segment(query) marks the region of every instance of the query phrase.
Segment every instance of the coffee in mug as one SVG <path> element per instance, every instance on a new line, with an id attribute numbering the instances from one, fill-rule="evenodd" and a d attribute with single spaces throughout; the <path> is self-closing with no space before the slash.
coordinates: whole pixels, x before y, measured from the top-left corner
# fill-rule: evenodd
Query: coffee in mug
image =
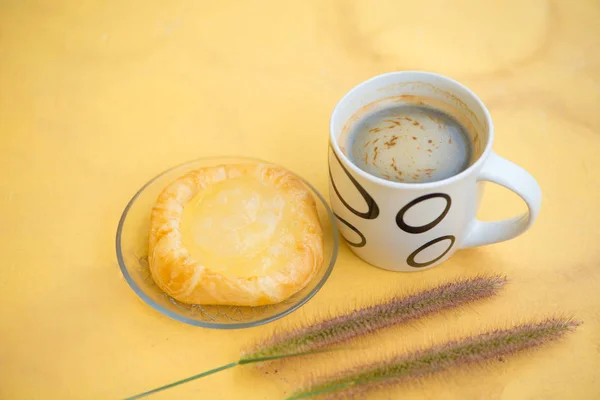
<path id="1" fill-rule="evenodd" d="M 511 239 L 525 232 L 534 222 L 541 206 L 541 190 L 535 179 L 524 169 L 496 154 L 492 149 L 494 129 L 490 113 L 480 99 L 464 85 L 438 74 L 416 71 L 404 71 L 380 75 L 360 84 L 348 92 L 335 107 L 330 123 L 329 166 L 330 199 L 340 232 L 354 253 L 372 265 L 394 271 L 419 271 L 439 265 L 459 249 L 489 244 Z M 484 182 L 491 182 L 504 186 L 524 199 L 528 209 L 525 214 L 498 221 L 480 221 L 475 217 L 482 195 Z"/>
<path id="2" fill-rule="evenodd" d="M 405 95 L 383 99 L 367 105 L 354 114 L 345 125 L 339 141 L 341 150 L 360 169 L 372 175 L 395 182 L 421 183 L 439 181 L 455 175 L 467 169 L 477 157 L 480 150 L 478 143 L 479 134 L 469 119 L 462 115 L 458 108 L 430 97 L 410 95 Z"/>

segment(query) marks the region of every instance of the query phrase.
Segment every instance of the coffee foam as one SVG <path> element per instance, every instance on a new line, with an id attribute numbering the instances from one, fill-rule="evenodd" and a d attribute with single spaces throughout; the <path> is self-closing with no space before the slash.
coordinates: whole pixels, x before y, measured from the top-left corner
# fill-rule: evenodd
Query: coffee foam
<path id="1" fill-rule="evenodd" d="M 477 131 L 468 117 L 454 106 L 438 99 L 412 95 L 402 95 L 386 98 L 366 105 L 351 117 L 344 127 L 339 140 L 341 150 L 353 163 L 366 172 L 384 179 L 400 182 L 429 182 L 441 180 L 460 173 L 475 161 L 481 153 L 481 142 Z"/>

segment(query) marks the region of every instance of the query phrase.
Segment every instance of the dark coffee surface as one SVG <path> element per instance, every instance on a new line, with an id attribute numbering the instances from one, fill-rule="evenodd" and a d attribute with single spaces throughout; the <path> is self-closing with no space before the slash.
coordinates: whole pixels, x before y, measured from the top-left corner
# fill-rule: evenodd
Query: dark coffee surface
<path id="1" fill-rule="evenodd" d="M 350 128 L 346 137 L 345 152 L 352 162 L 364 171 L 384 179 L 399 182 L 410 182 L 417 183 L 438 181 L 458 174 L 469 166 L 473 157 L 472 140 L 465 128 L 453 117 L 430 106 L 396 103 L 381 106 L 356 120 Z"/>

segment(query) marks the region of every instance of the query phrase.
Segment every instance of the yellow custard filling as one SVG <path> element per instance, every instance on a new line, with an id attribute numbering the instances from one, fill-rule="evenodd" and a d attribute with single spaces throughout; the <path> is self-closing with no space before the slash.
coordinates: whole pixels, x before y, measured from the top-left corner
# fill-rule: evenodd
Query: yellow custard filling
<path id="1" fill-rule="evenodd" d="M 238 277 L 269 274 L 282 265 L 281 255 L 283 242 L 293 240 L 290 234 L 291 228 L 290 208 L 283 197 L 275 189 L 256 180 L 245 176 L 216 183 L 199 192 L 184 208 L 181 222 L 182 242 L 190 253 L 191 257 L 210 266 L 213 271 Z"/>

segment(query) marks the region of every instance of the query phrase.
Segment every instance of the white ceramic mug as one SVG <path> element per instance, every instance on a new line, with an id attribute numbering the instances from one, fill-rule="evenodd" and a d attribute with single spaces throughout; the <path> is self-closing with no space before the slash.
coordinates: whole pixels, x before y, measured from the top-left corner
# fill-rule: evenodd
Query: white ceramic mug
<path id="1" fill-rule="evenodd" d="M 489 112 L 480 99 L 462 84 L 438 74 L 406 71 L 383 74 L 361 83 L 345 95 L 334 109 L 330 123 L 329 169 L 330 177 L 330 200 L 341 233 L 355 254 L 372 265 L 392 271 L 417 271 L 433 267 L 443 262 L 458 249 L 490 244 L 511 239 L 523 233 L 533 224 L 541 205 L 541 190 L 535 179 L 520 167 L 494 153 L 492 147 L 494 132 Z M 365 106 L 383 99 L 407 94 L 427 97 L 451 103 L 460 109 L 478 131 L 480 146 L 479 157 L 465 170 L 446 179 L 425 183 L 405 183 L 386 180 L 367 173 L 355 166 L 341 150 L 338 140 L 348 120 Z M 528 212 L 520 216 L 495 222 L 483 222 L 475 219 L 484 181 L 497 183 L 518 194 L 527 204 Z"/>

